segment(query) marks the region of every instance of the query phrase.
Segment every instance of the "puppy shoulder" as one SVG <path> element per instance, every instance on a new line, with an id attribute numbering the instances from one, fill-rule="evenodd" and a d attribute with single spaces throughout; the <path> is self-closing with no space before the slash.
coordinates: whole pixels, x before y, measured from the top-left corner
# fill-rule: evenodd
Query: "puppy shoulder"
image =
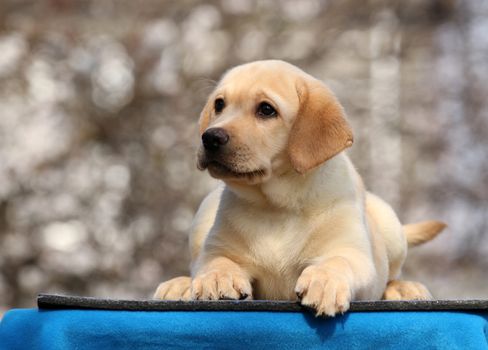
<path id="1" fill-rule="evenodd" d="M 350 198 L 357 198 L 364 190 L 361 179 L 349 158 L 344 152 L 343 152 L 326 162 L 320 169 L 320 182 L 316 183 L 316 188 L 322 192 L 324 196 L 333 200 L 338 200 Z"/>

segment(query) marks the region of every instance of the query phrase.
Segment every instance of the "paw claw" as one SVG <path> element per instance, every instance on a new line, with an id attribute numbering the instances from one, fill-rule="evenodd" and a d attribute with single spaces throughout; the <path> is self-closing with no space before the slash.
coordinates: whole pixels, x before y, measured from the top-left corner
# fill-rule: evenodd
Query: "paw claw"
<path id="1" fill-rule="evenodd" d="M 247 298 L 251 295 L 251 286 L 249 281 L 242 273 L 231 273 L 214 270 L 202 274 L 195 277 L 192 286 L 192 299 L 201 300 L 241 300 Z"/>

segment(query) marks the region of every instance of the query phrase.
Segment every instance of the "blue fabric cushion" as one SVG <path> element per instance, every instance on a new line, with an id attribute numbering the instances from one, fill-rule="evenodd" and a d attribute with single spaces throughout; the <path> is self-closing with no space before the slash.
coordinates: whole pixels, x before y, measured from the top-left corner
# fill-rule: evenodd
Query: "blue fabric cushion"
<path id="1" fill-rule="evenodd" d="M 28 309 L 16 309 L 6 313 L 0 325 L 0 350 L 35 349 L 64 350 L 77 349 L 187 349 L 205 348 L 210 349 L 297 349 L 302 348 L 355 349 L 488 349 L 488 313 L 443 311 L 429 312 L 351 312 L 335 318 L 315 318 L 312 314 L 296 312 L 263 312 L 165 311 L 48 310 Z"/>

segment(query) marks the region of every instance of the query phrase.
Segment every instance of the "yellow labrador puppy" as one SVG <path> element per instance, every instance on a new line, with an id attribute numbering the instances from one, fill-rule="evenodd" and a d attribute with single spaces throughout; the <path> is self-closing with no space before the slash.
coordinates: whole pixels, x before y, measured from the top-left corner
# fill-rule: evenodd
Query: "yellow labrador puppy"
<path id="1" fill-rule="evenodd" d="M 207 300 L 252 298 L 256 299 L 301 300 L 302 304 L 315 308 L 318 314 L 334 315 L 348 310 L 351 300 L 400 299 L 428 299 L 432 296 L 421 283 L 398 280 L 407 252 L 407 247 L 429 241 L 445 227 L 443 223 L 434 221 L 402 226 L 392 208 L 380 198 L 366 191 L 360 177 L 344 151 L 353 144 L 353 135 L 342 108 L 335 96 L 324 84 L 296 67 L 282 61 L 268 60 L 241 65 L 227 72 L 214 90 L 201 114 L 199 123 L 202 140 L 198 155 L 198 168 L 209 171 L 211 176 L 223 180 L 223 184 L 204 199 L 194 219 L 190 240 L 192 263 L 192 277 L 179 277 L 160 284 L 154 298 Z"/>

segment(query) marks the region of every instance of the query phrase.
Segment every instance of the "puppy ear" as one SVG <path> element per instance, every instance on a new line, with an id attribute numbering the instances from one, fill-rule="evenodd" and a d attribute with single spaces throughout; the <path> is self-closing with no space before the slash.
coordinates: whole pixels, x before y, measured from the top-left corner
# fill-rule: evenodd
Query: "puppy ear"
<path id="1" fill-rule="evenodd" d="M 343 109 L 332 92 L 323 84 L 319 81 L 310 79 L 297 82 L 297 90 L 300 103 L 299 111 L 290 133 L 288 144 L 288 152 L 291 163 L 294 169 L 299 173 L 303 173 L 328 160 L 346 148 L 351 146 L 353 142 L 353 136 L 352 131 L 346 119 Z"/>
<path id="2" fill-rule="evenodd" d="M 212 108 L 211 109 L 212 105 L 208 100 L 202 111 L 199 118 L 199 129 L 200 135 L 202 135 L 208 127 L 210 123 Z"/>

